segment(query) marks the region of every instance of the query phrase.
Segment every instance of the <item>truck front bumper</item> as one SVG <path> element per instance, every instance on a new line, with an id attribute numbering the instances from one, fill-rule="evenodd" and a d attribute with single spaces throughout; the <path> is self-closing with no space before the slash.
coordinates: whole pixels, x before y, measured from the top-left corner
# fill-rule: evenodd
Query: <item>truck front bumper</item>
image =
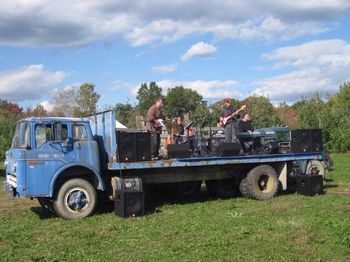
<path id="1" fill-rule="evenodd" d="M 17 196 L 17 192 L 15 187 L 14 187 L 6 181 L 4 181 L 4 189 L 6 193 L 7 191 L 8 196 L 12 198 Z"/>

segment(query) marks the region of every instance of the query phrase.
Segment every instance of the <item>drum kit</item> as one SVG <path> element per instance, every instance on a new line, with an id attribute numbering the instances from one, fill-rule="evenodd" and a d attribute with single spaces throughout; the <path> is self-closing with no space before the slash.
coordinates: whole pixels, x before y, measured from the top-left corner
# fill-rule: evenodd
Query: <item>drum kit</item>
<path id="1" fill-rule="evenodd" d="M 177 134 L 173 135 L 172 143 L 177 144 L 189 144 L 192 152 L 194 156 L 198 156 L 206 154 L 208 154 L 209 146 L 209 141 L 208 139 L 204 141 L 201 136 L 202 135 L 197 135 L 193 128 L 195 122 L 191 121 L 184 127 L 184 134 L 182 135 Z"/>

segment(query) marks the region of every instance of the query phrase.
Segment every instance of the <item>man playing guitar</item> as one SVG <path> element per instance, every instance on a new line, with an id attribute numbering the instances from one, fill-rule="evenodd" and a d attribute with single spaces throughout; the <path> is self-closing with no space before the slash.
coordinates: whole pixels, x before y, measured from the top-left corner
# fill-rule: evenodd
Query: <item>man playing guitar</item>
<path id="1" fill-rule="evenodd" d="M 162 126 L 164 126 L 163 119 L 164 121 L 164 117 L 161 111 L 161 109 L 163 106 L 163 99 L 162 97 L 158 97 L 155 101 L 155 103 L 149 108 L 147 112 L 146 129 L 150 131 L 152 131 L 152 142 L 153 154 L 154 158 L 159 156 L 160 142 L 160 135 L 162 130 Z"/>
<path id="2" fill-rule="evenodd" d="M 246 108 L 246 105 L 241 106 L 238 110 L 232 105 L 231 104 L 231 99 L 229 98 L 225 98 L 224 101 L 225 102 L 222 108 L 220 115 L 220 125 L 226 129 L 224 129 L 225 135 L 225 142 L 228 143 L 237 142 L 236 135 L 236 118 L 235 118 L 238 114 L 238 113 Z"/>

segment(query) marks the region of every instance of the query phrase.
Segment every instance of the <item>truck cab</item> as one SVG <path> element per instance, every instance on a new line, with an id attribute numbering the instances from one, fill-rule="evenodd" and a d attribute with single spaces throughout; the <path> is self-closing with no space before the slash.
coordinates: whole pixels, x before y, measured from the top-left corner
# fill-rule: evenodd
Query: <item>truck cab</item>
<path id="1" fill-rule="evenodd" d="M 13 196 L 38 198 L 40 203 L 46 206 L 51 205 L 53 200 L 57 197 L 62 187 L 68 180 L 75 179 L 80 179 L 88 181 L 93 187 L 94 190 L 104 190 L 104 183 L 100 174 L 100 168 L 98 146 L 92 134 L 89 122 L 83 119 L 77 118 L 67 118 L 47 117 L 41 118 L 33 117 L 19 121 L 16 126 L 10 149 L 6 153 L 6 179 L 5 183 L 8 190 Z M 78 188 L 65 196 L 68 201 L 75 202 L 75 208 L 85 208 L 85 204 L 87 196 L 86 189 L 82 190 Z"/>

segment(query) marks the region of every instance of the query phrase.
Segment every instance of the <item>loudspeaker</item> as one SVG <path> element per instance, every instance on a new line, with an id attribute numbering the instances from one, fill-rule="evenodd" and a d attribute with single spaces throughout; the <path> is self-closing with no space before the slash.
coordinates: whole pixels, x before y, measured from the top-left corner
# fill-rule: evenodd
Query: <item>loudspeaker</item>
<path id="1" fill-rule="evenodd" d="M 144 214 L 144 192 L 142 188 L 142 182 L 140 178 L 136 178 L 122 179 L 117 179 L 118 183 L 115 191 L 115 214 L 122 217 L 139 216 Z"/>
<path id="2" fill-rule="evenodd" d="M 167 151 L 168 157 L 173 158 L 185 157 L 189 157 L 191 156 L 191 152 L 190 145 L 188 144 L 170 144 L 168 145 L 167 146 Z"/>
<path id="3" fill-rule="evenodd" d="M 137 160 L 140 161 L 150 161 L 152 157 L 151 150 L 151 133 L 147 132 L 138 132 L 140 133 L 136 133 L 137 154 Z"/>
<path id="4" fill-rule="evenodd" d="M 117 138 L 118 154 L 118 158 L 120 162 L 133 162 L 137 161 L 137 148 L 136 137 L 135 133 L 131 132 L 117 132 Z"/>
<path id="5" fill-rule="evenodd" d="M 240 144 L 238 143 L 223 143 L 223 148 L 222 155 L 225 156 L 238 156 L 240 152 L 241 148 Z"/>
<path id="6" fill-rule="evenodd" d="M 312 151 L 313 151 L 317 152 L 322 151 L 323 147 L 322 144 L 322 130 L 320 129 L 310 129 L 310 136 L 312 140 Z"/>
<path id="7" fill-rule="evenodd" d="M 223 144 L 225 140 L 225 138 L 223 137 L 212 137 L 211 140 L 210 146 L 210 150 L 213 155 L 222 155 L 223 149 Z"/>
<path id="8" fill-rule="evenodd" d="M 297 186 L 296 188 L 297 192 L 304 195 L 311 196 L 324 193 L 323 192 L 323 177 L 320 175 L 297 175 L 296 178 L 297 182 Z"/>
<path id="9" fill-rule="evenodd" d="M 315 151 L 317 152 L 322 151 L 322 130 L 320 129 L 299 129 L 297 130 L 292 130 L 291 133 L 291 148 L 292 152 L 306 152 Z"/>
<path id="10" fill-rule="evenodd" d="M 292 152 L 306 152 L 311 151 L 312 147 L 312 141 L 310 135 L 310 130 L 308 129 L 299 129 L 297 130 L 291 130 L 291 148 Z"/>
<path id="11" fill-rule="evenodd" d="M 279 152 L 279 146 L 277 141 L 271 141 L 267 143 L 263 146 L 263 149 L 264 153 L 269 154 L 274 154 Z"/>
<path id="12" fill-rule="evenodd" d="M 116 193 L 115 208 L 115 214 L 121 217 L 140 216 L 144 214 L 144 193 L 143 191 L 135 192 L 130 192 L 122 190 L 120 190 L 120 191 Z"/>

